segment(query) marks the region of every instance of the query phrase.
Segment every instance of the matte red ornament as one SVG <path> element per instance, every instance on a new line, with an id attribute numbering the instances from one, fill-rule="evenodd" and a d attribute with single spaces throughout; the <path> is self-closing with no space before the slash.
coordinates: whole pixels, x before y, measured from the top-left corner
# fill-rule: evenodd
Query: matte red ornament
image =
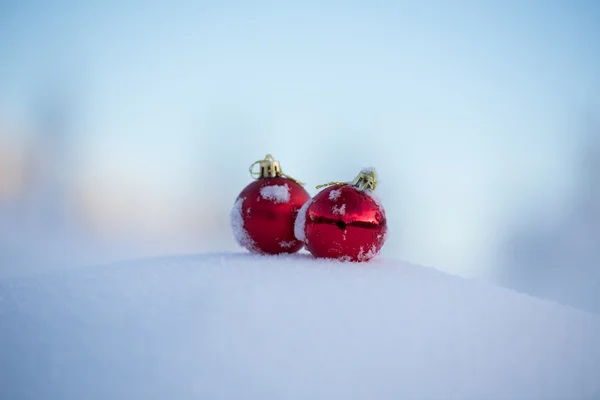
<path id="1" fill-rule="evenodd" d="M 295 253 L 303 247 L 303 242 L 297 239 L 294 234 L 294 224 L 299 209 L 310 199 L 310 195 L 299 182 L 282 174 L 278 163 L 269 154 L 264 160 L 260 161 L 260 171 L 256 180 L 244 188 L 237 198 L 230 215 L 232 228 L 236 239 L 239 245 L 254 253 L 266 254 Z"/>
<path id="2" fill-rule="evenodd" d="M 377 183 L 374 170 L 366 170 L 361 172 L 353 183 L 338 183 L 323 190 L 319 193 L 300 210 L 296 223 L 295 230 L 296 236 L 304 242 L 307 249 L 313 256 L 321 258 L 331 258 L 349 261 L 367 261 L 378 255 L 385 242 L 387 233 L 387 223 L 384 209 L 372 195 L 372 191 Z M 367 179 L 365 174 L 371 174 Z"/>

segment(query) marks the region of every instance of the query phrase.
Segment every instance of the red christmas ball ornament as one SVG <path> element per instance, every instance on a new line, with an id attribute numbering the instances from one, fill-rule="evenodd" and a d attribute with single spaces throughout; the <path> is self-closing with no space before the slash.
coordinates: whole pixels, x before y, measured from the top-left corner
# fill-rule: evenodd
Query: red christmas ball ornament
<path id="1" fill-rule="evenodd" d="M 235 238 L 239 245 L 254 253 L 265 254 L 295 253 L 303 247 L 303 242 L 297 239 L 294 234 L 294 224 L 299 209 L 310 199 L 310 195 L 303 187 L 301 183 L 282 173 L 279 162 L 270 155 L 266 155 L 265 159 L 256 162 L 250 166 L 250 174 L 257 179 L 244 188 L 237 198 L 230 214 L 231 224 Z M 258 164 L 261 169 L 257 172 L 253 172 L 253 167 Z"/>
<path id="2" fill-rule="evenodd" d="M 350 183 L 334 182 L 324 185 L 317 186 L 317 188 L 328 186 L 305 204 L 299 212 L 295 225 L 295 234 L 298 239 L 303 241 L 308 251 L 315 257 L 336 259 L 361 262 L 370 260 L 378 254 L 385 242 L 387 233 L 387 223 L 384 209 L 379 202 L 372 196 L 377 183 L 377 177 L 374 169 L 365 169 Z"/>

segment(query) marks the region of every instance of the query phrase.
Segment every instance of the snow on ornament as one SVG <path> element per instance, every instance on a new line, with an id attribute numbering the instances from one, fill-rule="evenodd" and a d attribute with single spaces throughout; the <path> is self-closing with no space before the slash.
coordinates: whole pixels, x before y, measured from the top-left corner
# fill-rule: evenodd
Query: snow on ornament
<path id="1" fill-rule="evenodd" d="M 253 253 L 266 254 L 295 253 L 303 247 L 303 242 L 294 236 L 294 225 L 298 212 L 305 203 L 310 200 L 310 195 L 303 187 L 301 183 L 282 173 L 279 162 L 270 155 L 266 155 L 265 159 L 255 162 L 250 167 L 250 173 L 256 179 L 243 189 L 236 200 L 230 214 L 232 231 L 238 244 Z M 258 163 L 260 170 L 255 173 L 254 168 Z"/>
<path id="2" fill-rule="evenodd" d="M 377 177 L 375 169 L 363 169 L 353 182 L 333 182 L 323 185 L 317 186 L 317 189 L 327 187 L 306 203 L 299 212 L 295 223 L 294 232 L 297 239 L 303 241 L 308 251 L 314 256 L 321 258 L 332 258 L 341 260 L 362 262 L 370 260 L 378 254 L 385 242 L 387 233 L 387 224 L 385 211 L 379 201 L 375 199 L 373 193 L 377 184 Z"/>
<path id="3" fill-rule="evenodd" d="M 283 185 L 274 185 L 264 186 L 260 188 L 260 193 L 263 199 L 275 201 L 273 202 L 277 203 L 285 203 L 289 202 L 290 198 L 290 189 L 287 183 Z"/>

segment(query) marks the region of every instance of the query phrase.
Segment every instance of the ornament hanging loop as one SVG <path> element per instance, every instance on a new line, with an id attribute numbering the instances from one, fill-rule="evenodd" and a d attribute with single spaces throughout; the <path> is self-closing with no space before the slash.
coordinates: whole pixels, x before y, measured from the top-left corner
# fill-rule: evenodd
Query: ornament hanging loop
<path id="1" fill-rule="evenodd" d="M 279 162 L 274 159 L 272 155 L 267 154 L 263 160 L 259 160 L 250 165 L 249 170 L 252 177 L 256 179 L 267 178 L 271 178 L 275 177 L 282 176 L 282 174 Z M 257 164 L 259 165 L 259 170 L 255 171 L 254 169 Z"/>
<path id="2" fill-rule="evenodd" d="M 327 183 L 318 185 L 317 184 L 316 189 L 320 189 L 325 187 L 337 185 L 344 185 L 349 183 L 347 182 L 343 182 L 334 181 Z"/>
<path id="3" fill-rule="evenodd" d="M 253 178 L 257 179 L 260 177 L 261 173 L 259 172 L 255 172 L 254 170 L 254 166 L 260 163 L 260 161 L 257 161 L 250 165 L 249 170 L 250 174 Z"/>
<path id="4" fill-rule="evenodd" d="M 364 190 L 374 191 L 377 185 L 377 176 L 376 171 L 372 168 L 368 168 L 362 170 L 352 182 L 342 182 L 334 181 L 316 186 L 316 189 L 320 189 L 326 187 L 336 185 L 343 185 L 350 184 L 360 190 L 366 191 Z"/>
<path id="5" fill-rule="evenodd" d="M 279 177 L 283 176 L 297 183 L 302 186 L 305 184 L 282 172 L 279 161 L 275 160 L 271 154 L 267 154 L 263 160 L 259 160 L 250 165 L 249 170 L 250 174 L 254 179 L 258 179 Z M 257 171 L 254 170 L 257 163 L 259 166 L 259 170 Z"/>

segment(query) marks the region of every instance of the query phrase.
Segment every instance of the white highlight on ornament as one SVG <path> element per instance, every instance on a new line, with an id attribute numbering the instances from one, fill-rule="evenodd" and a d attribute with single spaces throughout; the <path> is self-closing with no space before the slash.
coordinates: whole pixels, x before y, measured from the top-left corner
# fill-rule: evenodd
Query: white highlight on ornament
<path id="1" fill-rule="evenodd" d="M 332 210 L 333 214 L 340 215 L 345 215 L 346 211 L 346 204 L 344 204 L 340 206 L 339 207 L 335 205 L 332 208 Z"/>
<path id="2" fill-rule="evenodd" d="M 302 242 L 305 242 L 306 237 L 305 236 L 306 215 L 309 207 L 312 202 L 312 199 L 309 199 L 299 210 L 295 221 L 294 228 L 294 234 L 297 239 Z"/>
<path id="3" fill-rule="evenodd" d="M 271 200 L 277 203 L 286 203 L 290 201 L 290 190 L 289 185 L 286 184 L 282 185 L 277 185 L 265 186 L 260 189 L 260 193 L 263 199 Z"/>
<path id="4" fill-rule="evenodd" d="M 294 246 L 296 242 L 292 241 L 282 241 L 279 243 L 280 247 L 285 248 L 290 248 Z"/>
<path id="5" fill-rule="evenodd" d="M 329 200 L 334 201 L 336 201 L 341 195 L 341 189 L 336 189 L 338 190 L 334 190 L 330 191 L 329 196 Z"/>
<path id="6" fill-rule="evenodd" d="M 244 228 L 243 209 L 242 209 L 245 198 L 238 198 L 232 209 L 230 213 L 230 221 L 234 236 L 236 240 L 239 245 L 248 249 L 252 250 L 256 248 L 255 242 Z"/>

